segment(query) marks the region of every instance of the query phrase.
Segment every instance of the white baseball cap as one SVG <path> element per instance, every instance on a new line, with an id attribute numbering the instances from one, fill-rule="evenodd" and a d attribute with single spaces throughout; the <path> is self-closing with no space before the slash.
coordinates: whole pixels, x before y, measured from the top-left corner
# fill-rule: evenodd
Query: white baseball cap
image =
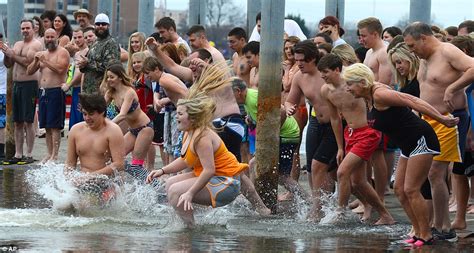
<path id="1" fill-rule="evenodd" d="M 110 24 L 109 18 L 106 14 L 102 13 L 98 14 L 95 18 L 95 23 L 105 23 Z"/>

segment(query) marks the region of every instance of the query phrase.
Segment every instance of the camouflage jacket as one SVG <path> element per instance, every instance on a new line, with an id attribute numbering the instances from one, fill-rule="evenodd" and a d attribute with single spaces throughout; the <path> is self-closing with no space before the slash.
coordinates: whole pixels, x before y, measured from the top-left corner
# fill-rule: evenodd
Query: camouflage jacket
<path id="1" fill-rule="evenodd" d="M 82 92 L 89 93 L 96 93 L 104 76 L 107 66 L 112 62 L 120 62 L 120 49 L 119 45 L 114 38 L 110 36 L 106 38 L 101 40 L 98 39 L 92 46 L 89 50 L 87 56 L 88 62 L 86 66 L 79 70 L 84 74 L 83 87 Z"/>

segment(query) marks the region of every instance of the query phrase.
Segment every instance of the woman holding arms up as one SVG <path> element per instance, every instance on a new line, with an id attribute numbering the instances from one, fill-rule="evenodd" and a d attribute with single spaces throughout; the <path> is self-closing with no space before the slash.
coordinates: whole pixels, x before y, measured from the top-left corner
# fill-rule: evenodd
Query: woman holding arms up
<path id="1" fill-rule="evenodd" d="M 395 183 L 395 192 L 399 200 L 413 225 L 415 235 L 406 242 L 419 246 L 432 243 L 432 237 L 428 219 L 427 206 L 420 192 L 421 186 L 427 178 L 433 157 L 441 152 L 436 134 L 429 124 L 412 113 L 411 108 L 449 127 L 456 126 L 459 119 L 440 114 L 436 109 L 424 101 L 408 94 L 398 92 L 383 84 L 374 82 L 374 74 L 369 68 L 359 62 L 346 68 L 343 72 L 343 77 L 347 83 L 348 91 L 356 97 L 364 98 L 369 108 L 368 119 L 374 121 L 373 128 L 387 134 L 401 149 L 401 157 L 398 165 Z"/>

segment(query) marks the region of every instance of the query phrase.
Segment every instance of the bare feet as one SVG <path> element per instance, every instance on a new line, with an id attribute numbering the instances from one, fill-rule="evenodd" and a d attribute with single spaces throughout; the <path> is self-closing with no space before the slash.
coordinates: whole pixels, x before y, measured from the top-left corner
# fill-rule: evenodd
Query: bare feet
<path id="1" fill-rule="evenodd" d="M 453 204 L 449 206 L 449 212 L 452 213 L 457 212 L 457 205 L 455 204 Z"/>
<path id="2" fill-rule="evenodd" d="M 352 209 L 352 212 L 359 214 L 365 213 L 364 212 L 364 205 L 360 203 L 356 208 Z"/>
<path id="3" fill-rule="evenodd" d="M 467 225 L 465 220 L 459 220 L 455 219 L 451 224 L 451 228 L 457 230 L 462 230 L 467 228 Z"/>
<path id="4" fill-rule="evenodd" d="M 262 207 L 262 206 L 258 207 L 257 206 L 256 211 L 257 213 L 262 216 L 267 216 L 271 215 L 271 210 L 265 206 Z"/>
<path id="5" fill-rule="evenodd" d="M 347 206 L 351 209 L 352 209 L 356 208 L 361 205 L 361 202 L 357 199 L 353 201 Z"/>
<path id="6" fill-rule="evenodd" d="M 40 164 L 45 164 L 49 162 L 51 158 L 49 155 L 45 157 L 40 161 Z"/>
<path id="7" fill-rule="evenodd" d="M 286 193 L 279 195 L 278 196 L 278 201 L 289 201 L 293 200 L 293 194 L 290 192 L 286 192 Z"/>
<path id="8" fill-rule="evenodd" d="M 396 222 L 390 214 L 382 216 L 379 219 L 374 225 L 392 225 L 396 223 Z"/>
<path id="9" fill-rule="evenodd" d="M 469 206 L 467 209 L 467 214 L 474 214 L 474 204 L 470 205 Z"/>
<path id="10" fill-rule="evenodd" d="M 372 210 L 372 206 L 368 205 L 364 206 L 365 205 L 359 205 L 362 206 L 363 211 L 363 215 L 362 216 L 361 221 L 364 222 L 368 221 L 370 219 Z M 353 210 L 352 210 L 353 212 L 355 211 Z"/>
<path id="11" fill-rule="evenodd" d="M 319 207 L 318 207 L 313 204 L 313 205 L 306 218 L 310 222 L 319 222 L 321 219 L 323 214 Z"/>

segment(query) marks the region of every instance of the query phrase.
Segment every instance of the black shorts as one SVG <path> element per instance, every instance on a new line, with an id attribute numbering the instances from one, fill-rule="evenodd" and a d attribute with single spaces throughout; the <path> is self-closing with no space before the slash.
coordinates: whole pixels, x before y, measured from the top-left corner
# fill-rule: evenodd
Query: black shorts
<path id="1" fill-rule="evenodd" d="M 154 136 L 152 141 L 157 144 L 163 144 L 164 138 L 163 140 L 164 132 L 164 113 L 156 113 L 154 118 L 153 121 Z"/>
<path id="2" fill-rule="evenodd" d="M 40 89 L 39 106 L 39 115 L 38 119 L 40 128 L 46 128 L 63 129 L 65 122 L 65 115 L 66 111 L 65 98 L 66 96 L 64 91 L 59 87 L 56 88 Z"/>
<path id="3" fill-rule="evenodd" d="M 451 114 L 455 117 L 459 117 L 459 121 L 457 125 L 458 129 L 459 137 L 459 143 L 461 154 L 463 161 L 462 163 L 454 162 L 452 173 L 459 175 L 465 175 L 466 170 L 472 163 L 472 157 L 466 157 L 465 155 L 470 153 L 465 152 L 465 146 L 468 132 L 470 124 L 470 119 L 468 114 L 466 110 L 456 110 Z"/>
<path id="4" fill-rule="evenodd" d="M 213 126 L 217 129 L 217 133 L 224 143 L 229 151 L 236 157 L 239 162 L 241 161 L 240 147 L 243 139 L 245 135 L 245 127 L 246 129 L 245 123 L 242 118 L 240 114 L 229 115 L 221 118 L 213 119 Z"/>
<path id="5" fill-rule="evenodd" d="M 337 166 L 335 158 L 338 150 L 337 142 L 336 141 L 335 136 L 330 123 L 326 123 L 322 124 L 316 121 L 317 122 L 313 129 L 315 131 L 312 138 L 311 143 L 314 149 L 312 159 L 330 166 L 329 170 L 334 170 Z M 311 165 L 308 165 L 308 172 L 311 172 Z"/>
<path id="6" fill-rule="evenodd" d="M 34 81 L 16 81 L 14 82 L 12 102 L 13 112 L 13 121 L 21 123 L 22 122 L 33 123 L 35 114 L 36 106 L 36 100 L 38 97 L 38 83 L 35 79 Z"/>
<path id="7" fill-rule="evenodd" d="M 293 159 L 293 155 L 296 151 L 299 145 L 299 143 L 288 143 L 282 142 L 281 138 L 280 137 L 280 142 L 279 155 L 280 153 L 279 162 L 279 175 L 290 175 L 292 169 Z"/>

